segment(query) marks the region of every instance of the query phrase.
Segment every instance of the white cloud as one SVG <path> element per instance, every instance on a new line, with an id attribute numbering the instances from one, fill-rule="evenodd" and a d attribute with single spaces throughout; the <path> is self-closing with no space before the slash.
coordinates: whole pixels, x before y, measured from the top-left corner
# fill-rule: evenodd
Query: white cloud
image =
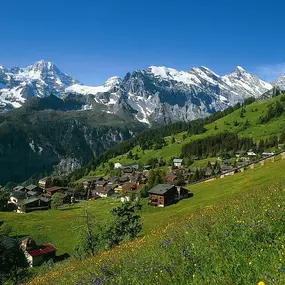
<path id="1" fill-rule="evenodd" d="M 282 75 L 285 75 L 285 63 L 279 63 L 281 64 L 264 65 L 258 66 L 255 71 L 256 74 L 263 79 L 267 81 L 273 81 L 275 80 Z"/>

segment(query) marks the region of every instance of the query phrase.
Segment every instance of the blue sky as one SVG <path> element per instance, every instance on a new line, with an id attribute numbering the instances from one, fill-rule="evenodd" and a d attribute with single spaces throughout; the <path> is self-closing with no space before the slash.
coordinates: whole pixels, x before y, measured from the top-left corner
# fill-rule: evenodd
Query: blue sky
<path id="1" fill-rule="evenodd" d="M 237 64 L 269 81 L 285 72 L 284 4 L 282 0 L 260 1 L 253 0 L 203 1 L 170 1 L 154 0 L 120 1 L 94 0 L 68 1 L 64 0 L 34 1 L 13 0 L 15 1 L 2 1 L 0 23 L 1 31 L 0 54 L 0 64 L 9 67 L 17 65 L 23 67 L 41 59 L 52 61 L 63 71 L 75 77 L 83 83 L 92 85 L 101 84 L 108 78 L 115 75 L 123 77 L 126 72 L 136 69 L 144 69 L 151 65 L 161 65 L 186 70 L 194 66 L 206 66 L 220 74 L 226 74 L 233 70 Z"/>

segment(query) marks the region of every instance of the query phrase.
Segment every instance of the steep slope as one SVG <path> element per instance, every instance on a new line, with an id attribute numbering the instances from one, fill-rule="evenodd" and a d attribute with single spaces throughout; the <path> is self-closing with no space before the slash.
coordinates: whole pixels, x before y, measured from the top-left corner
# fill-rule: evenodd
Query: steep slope
<path id="1" fill-rule="evenodd" d="M 5 111 L 20 107 L 25 101 L 33 97 L 45 97 L 52 93 L 61 98 L 66 98 L 78 103 L 78 110 L 95 109 L 100 105 L 105 112 L 121 115 L 133 115 L 138 121 L 152 125 L 159 124 L 166 124 L 177 121 L 187 121 L 205 116 L 228 107 L 242 101 L 246 98 L 251 97 L 258 98 L 264 93 L 270 90 L 273 86 L 248 73 L 243 68 L 238 67 L 230 74 L 223 76 L 218 75 L 206 67 L 193 68 L 188 71 L 181 71 L 161 66 L 152 66 L 145 70 L 137 70 L 127 73 L 123 79 L 112 77 L 101 86 L 96 87 L 83 85 L 70 76 L 63 73 L 52 63 L 42 60 L 26 68 L 15 68 L 7 69 L 0 67 L 0 109 Z"/>
<path id="2" fill-rule="evenodd" d="M 35 98 L 27 103 L 21 108 L 0 115 L 0 186 L 10 181 L 17 182 L 25 181 L 33 175 L 36 177 L 55 171 L 58 173 L 69 172 L 85 164 L 91 159 L 105 150 L 124 140 L 129 139 L 136 133 L 145 128 L 142 124 L 133 121 L 132 117 L 122 119 L 115 115 L 103 112 L 99 109 L 96 111 L 92 110 L 83 112 L 73 111 L 66 112 L 58 111 L 66 108 L 66 104 L 71 105 L 53 96 L 45 98 Z"/>
<path id="3" fill-rule="evenodd" d="M 112 151 L 103 156 L 101 161 L 95 160 L 90 165 L 89 170 L 92 174 L 105 174 L 108 163 L 106 163 L 102 167 L 102 162 L 110 162 L 114 163 L 118 162 L 125 163 L 139 162 L 140 164 L 145 165 L 155 157 L 163 159 L 167 164 L 174 157 L 180 157 L 182 153 L 182 149 L 184 145 L 199 139 L 205 138 L 228 132 L 234 133 L 241 137 L 251 138 L 257 143 L 262 139 L 269 142 L 271 141 L 275 142 L 271 150 L 277 150 L 278 138 L 285 133 L 285 113 L 280 114 L 276 117 L 272 117 L 268 122 L 261 122 L 260 118 L 265 117 L 271 106 L 279 102 L 285 111 L 284 94 L 273 98 L 257 101 L 242 107 L 237 105 L 236 107 L 225 110 L 224 114 L 218 113 L 212 115 L 202 120 L 185 123 L 178 123 L 165 126 L 160 128 L 148 130 L 140 134 L 135 138 L 120 145 Z M 132 159 L 127 155 L 131 150 L 133 157 Z M 207 165 L 208 159 L 200 161 Z M 173 135 L 175 142 L 172 142 Z M 118 154 L 114 157 L 114 153 Z M 284 141 L 279 142 L 284 144 Z"/>
<path id="4" fill-rule="evenodd" d="M 190 189 L 194 194 L 193 198 L 183 200 L 176 204 L 162 209 L 144 205 L 142 213 L 143 229 L 142 235 L 136 240 L 82 261 L 71 261 L 60 264 L 54 269 L 52 275 L 48 270 L 43 274 L 43 270 L 27 284 L 34 285 L 55 284 L 87 284 L 96 280 L 99 285 L 102 279 L 107 284 L 170 284 L 211 284 L 213 279 L 218 280 L 218 284 L 235 283 L 242 284 L 246 280 L 246 284 L 256 284 L 261 280 L 266 280 L 270 284 L 273 277 L 284 283 L 283 265 L 282 260 L 284 233 L 284 195 L 283 187 L 278 187 L 280 182 L 284 186 L 283 176 L 285 161 L 279 158 L 273 163 L 266 163 L 264 167 L 255 168 L 233 176 L 207 183 L 192 185 Z M 33 234 L 34 229 L 40 226 L 47 237 L 57 247 L 60 254 L 67 252 L 71 253 L 77 240 L 79 221 L 83 221 L 82 208 L 75 208 L 71 211 L 51 211 L 49 216 L 44 212 L 30 213 L 25 216 L 20 214 L 16 222 L 12 213 L 2 213 L 4 221 L 16 223 L 17 234 Z M 88 201 L 88 210 L 103 223 L 110 209 L 118 205 L 115 200 L 103 199 L 96 201 Z M 239 271 L 232 271 L 233 266 L 238 266 L 247 275 L 241 276 Z M 59 232 L 61 239 L 53 233 Z M 71 222 L 66 224 L 66 218 Z"/>

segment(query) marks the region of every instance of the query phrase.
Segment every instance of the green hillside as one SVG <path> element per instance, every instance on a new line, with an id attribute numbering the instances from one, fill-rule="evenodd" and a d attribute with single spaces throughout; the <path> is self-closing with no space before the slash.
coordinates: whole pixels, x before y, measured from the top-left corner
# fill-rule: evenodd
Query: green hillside
<path id="1" fill-rule="evenodd" d="M 93 280 L 104 278 L 104 284 L 210 284 L 215 280 L 214 284 L 256 284 L 260 281 L 266 282 L 274 278 L 279 280 L 283 284 L 285 276 L 282 269 L 285 265 L 284 236 L 284 220 L 285 194 L 283 188 L 285 161 L 278 157 L 274 163 L 268 162 L 263 167 L 258 166 L 254 169 L 215 181 L 193 185 L 189 189 L 194 192 L 194 197 L 162 209 L 144 206 L 142 216 L 144 230 L 140 238 L 133 242 L 118 247 L 98 255 L 93 259 L 65 263 L 56 265 L 52 270 L 52 274 L 47 273 L 36 278 L 28 284 L 88 284 Z M 76 231 L 79 215 L 82 209 L 78 208 L 66 211 L 51 212 L 50 221 L 40 228 L 43 233 L 47 233 L 52 242 L 58 246 L 69 244 L 69 240 Z M 24 216 L 18 216 L 17 227 L 18 232 L 27 234 L 33 223 L 35 228 L 39 228 L 39 222 L 35 222 L 37 213 L 31 213 Z M 90 208 L 99 217 L 104 219 L 104 215 L 112 206 L 110 200 L 106 200 L 105 206 L 101 205 L 102 201 L 88 202 Z M 3 215 L 5 221 L 15 220 L 12 212 Z M 49 219 L 42 214 L 41 221 Z M 51 220 L 57 220 L 53 224 Z"/>
<path id="2" fill-rule="evenodd" d="M 201 208 L 218 203 L 224 198 L 231 197 L 238 193 L 266 187 L 275 182 L 279 182 L 283 180 L 285 165 L 285 161 L 278 156 L 276 162 L 272 163 L 268 163 L 263 167 L 258 166 L 252 170 L 248 170 L 243 173 L 236 174 L 235 176 L 206 183 L 202 183 L 190 186 L 190 191 L 194 193 L 194 198 L 183 200 L 176 204 L 165 208 L 155 208 L 150 206 L 145 203 L 143 207 L 142 219 L 143 223 L 143 230 L 141 235 L 149 234 L 152 230 L 166 226 L 171 221 L 178 220 L 186 216 L 195 209 Z M 103 223 L 107 222 L 110 216 L 108 214 L 111 209 L 121 204 L 118 200 L 107 198 L 93 201 L 82 202 L 61 210 L 37 211 L 21 215 L 16 213 L 6 212 L 1 212 L 1 221 L 7 222 L 12 225 L 13 229 L 12 235 L 23 236 L 29 235 L 40 241 L 48 241 L 55 245 L 58 250 L 59 255 L 64 253 L 73 254 L 74 246 L 78 238 L 78 235 L 84 223 L 84 209 L 87 203 L 89 211 L 99 223 Z"/>
<path id="3" fill-rule="evenodd" d="M 182 147 L 186 144 L 199 139 L 227 132 L 235 133 L 240 137 L 252 138 L 257 143 L 261 140 L 271 139 L 276 136 L 278 142 L 279 136 L 285 132 L 284 95 L 280 95 L 271 99 L 257 101 L 245 106 L 242 106 L 231 113 L 209 123 L 204 125 L 205 131 L 199 134 L 189 134 L 187 131 L 174 134 L 173 136 L 168 136 L 163 138 L 165 142 L 165 146 L 158 148 L 154 145 L 148 149 L 142 150 L 141 146 L 137 145 L 130 150 L 134 158 L 132 158 L 128 155 L 129 151 L 121 154 L 110 159 L 108 162 L 114 163 L 118 162 L 123 163 L 139 162 L 142 166 L 146 164 L 154 157 L 162 158 L 168 163 L 170 159 L 181 156 Z M 280 103 L 284 110 L 278 115 L 280 116 L 273 117 L 267 122 L 262 123 L 261 120 L 267 113 L 270 106 L 275 106 L 276 102 Z M 110 164 L 109 163 L 105 163 L 98 166 L 89 173 L 92 175 L 99 174 L 104 175 Z M 209 156 L 207 159 L 200 161 L 196 161 L 194 165 L 206 165 L 210 158 Z M 270 147 L 270 150 L 277 150 L 277 143 L 275 147 Z M 175 142 L 172 143 L 174 138 Z"/>

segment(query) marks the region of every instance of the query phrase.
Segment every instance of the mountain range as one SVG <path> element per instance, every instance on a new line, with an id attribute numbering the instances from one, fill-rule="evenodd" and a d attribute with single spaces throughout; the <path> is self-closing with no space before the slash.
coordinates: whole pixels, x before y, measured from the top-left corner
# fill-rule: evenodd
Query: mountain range
<path id="1" fill-rule="evenodd" d="M 0 66 L 0 111 L 4 112 L 21 107 L 29 99 L 35 97 L 43 98 L 53 94 L 64 101 L 63 110 L 95 110 L 99 109 L 103 112 L 115 115 L 133 117 L 136 121 L 152 125 L 157 124 L 166 124 L 177 121 L 187 121 L 208 115 L 240 102 L 249 97 L 258 98 L 275 87 L 285 89 L 285 76 L 280 77 L 274 82 L 268 83 L 245 71 L 242 67 L 238 66 L 229 74 L 221 76 L 206 67 L 196 67 L 186 71 L 179 71 L 175 69 L 159 66 L 152 66 L 144 70 L 137 70 L 127 73 L 122 79 L 115 76 L 110 78 L 101 86 L 90 86 L 84 85 L 74 78 L 64 73 L 54 64 L 45 60 L 41 60 L 25 68 L 14 67 L 10 69 Z"/>

